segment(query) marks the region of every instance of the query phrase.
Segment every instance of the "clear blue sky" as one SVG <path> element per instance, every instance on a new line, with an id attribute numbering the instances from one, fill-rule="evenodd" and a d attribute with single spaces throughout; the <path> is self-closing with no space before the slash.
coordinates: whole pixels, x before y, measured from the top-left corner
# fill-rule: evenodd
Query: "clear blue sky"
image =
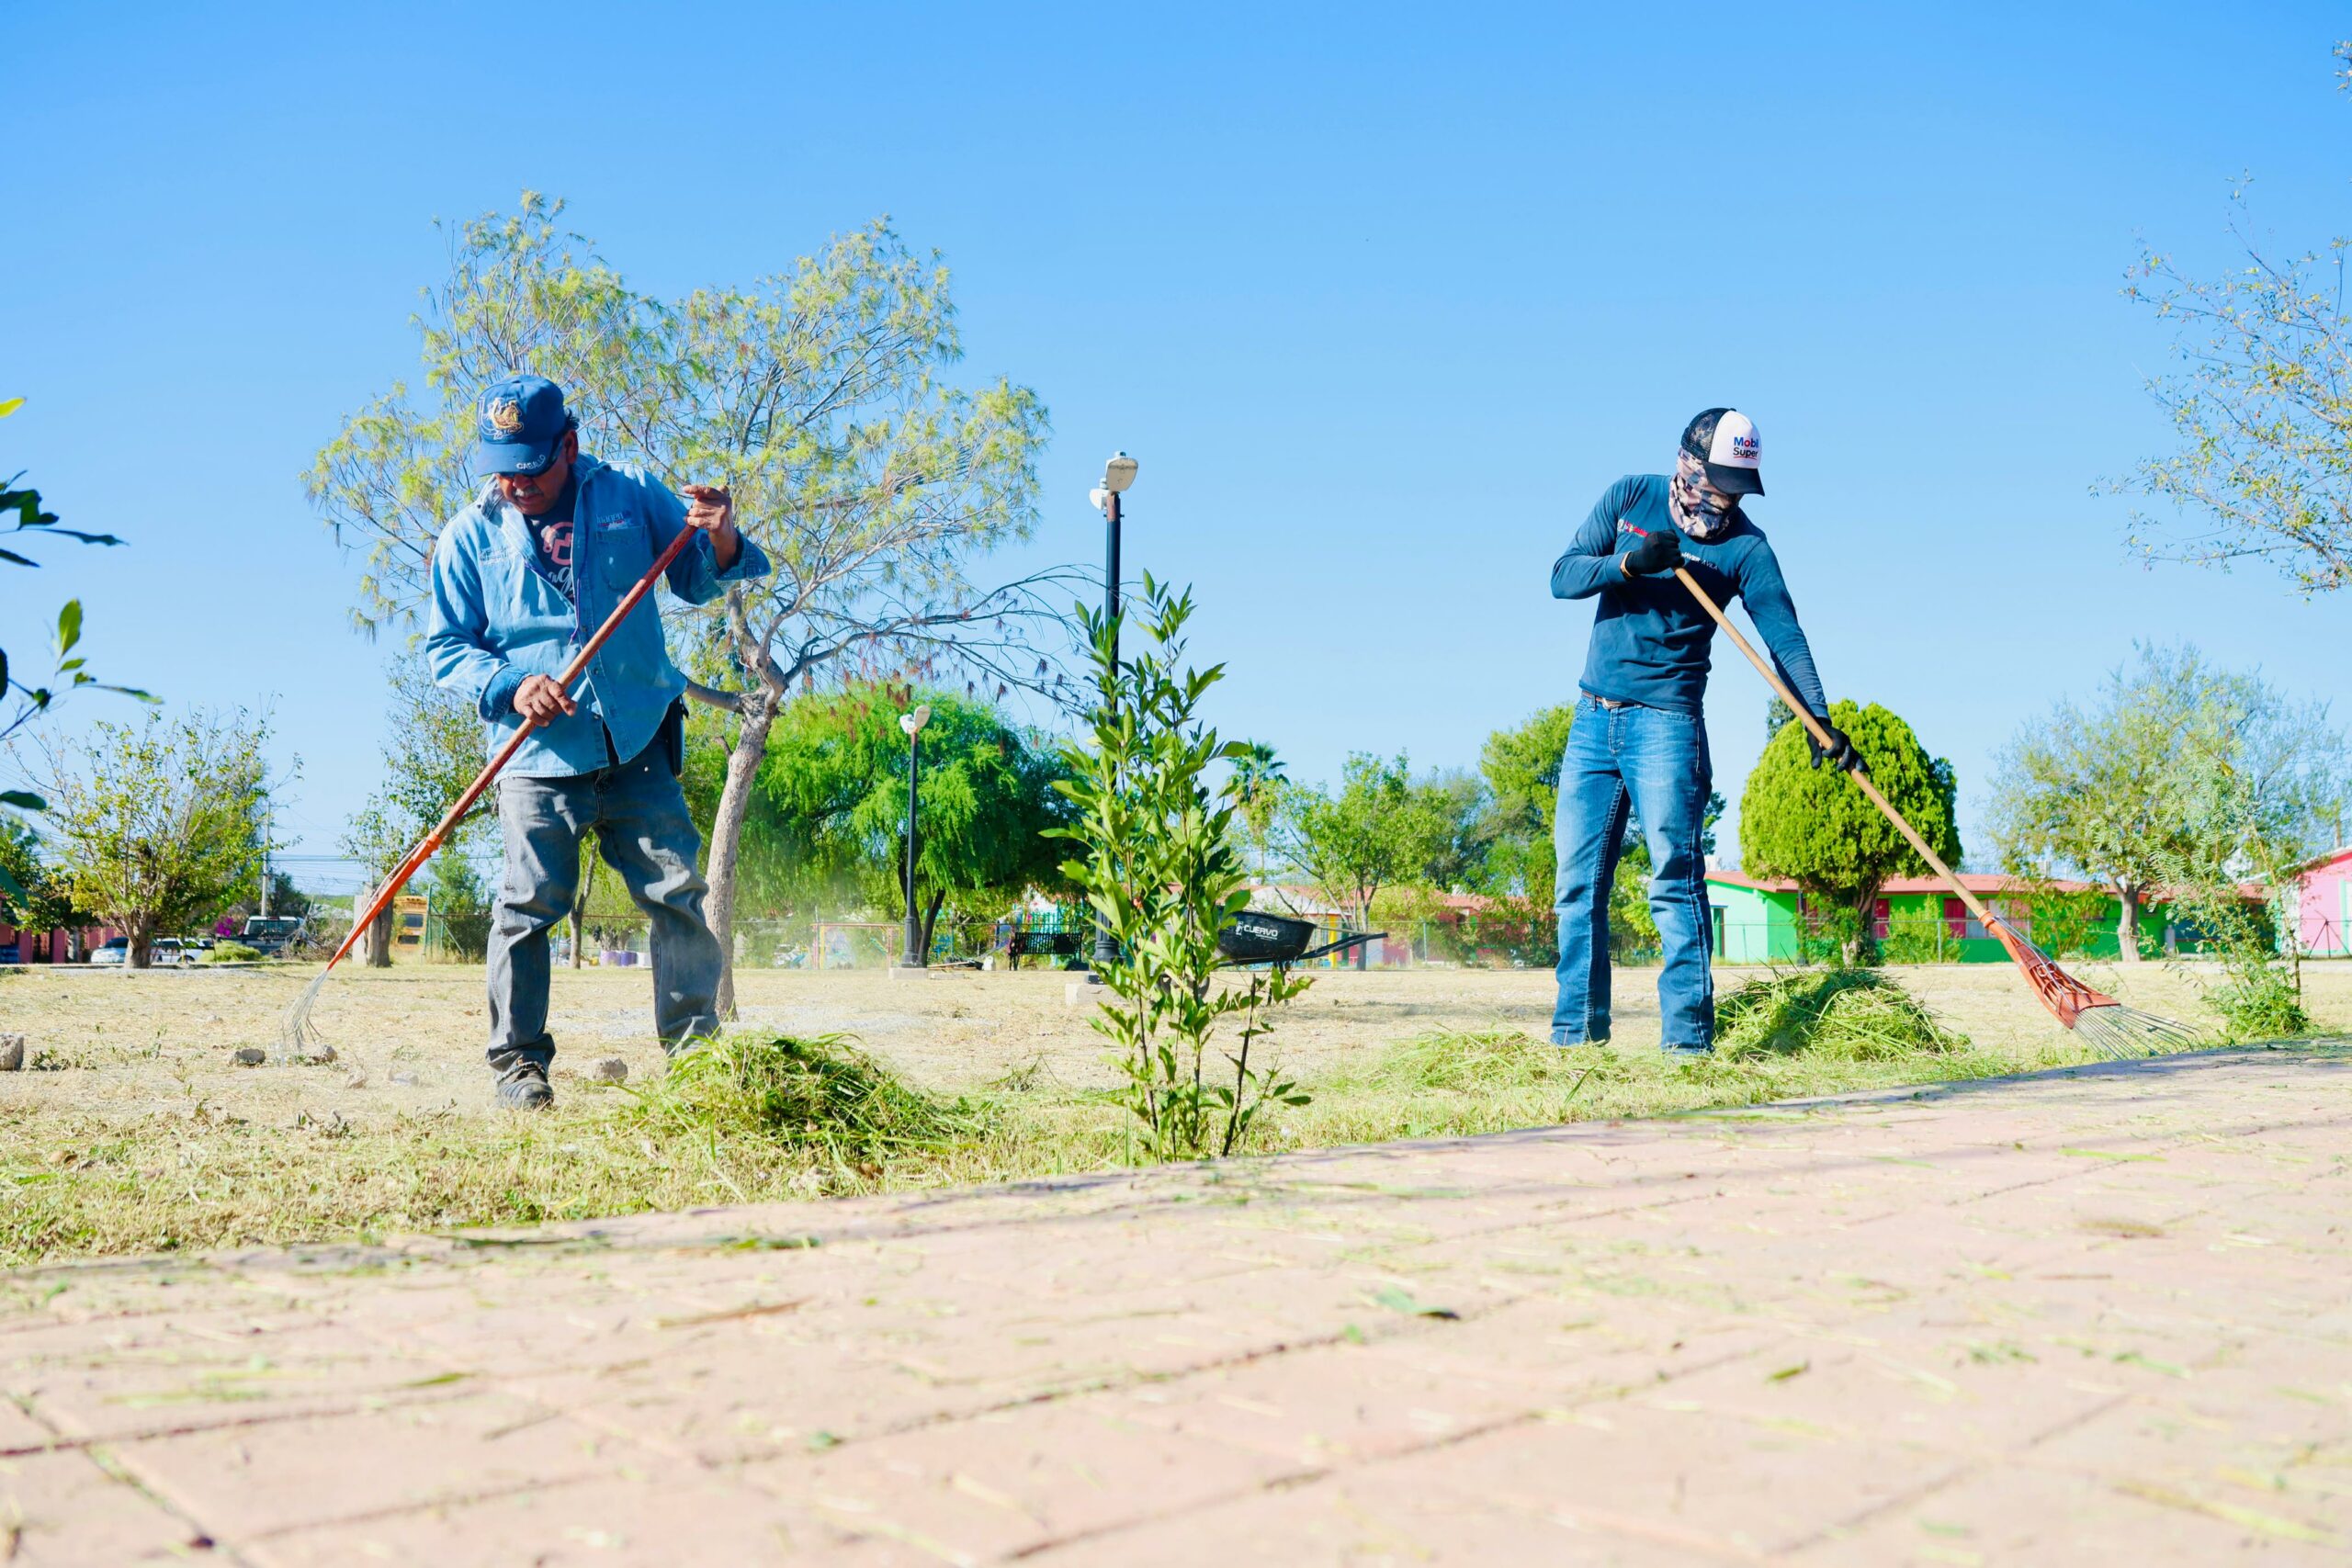
<path id="1" fill-rule="evenodd" d="M 0 473 L 24 467 L 69 522 L 133 541 L 0 578 L 9 644 L 78 592 L 101 670 L 184 703 L 266 705 L 302 772 L 288 826 L 321 851 L 373 783 L 384 652 L 346 629 L 354 570 L 308 512 L 296 478 L 344 414 L 415 364 L 408 315 L 445 254 L 431 221 L 510 205 L 525 186 L 566 197 L 572 223 L 639 284 L 666 292 L 763 274 L 880 212 L 954 266 L 971 371 L 1035 386 L 1053 412 L 1038 557 L 1094 560 L 1102 530 L 1083 494 L 1114 446 L 1137 454 L 1128 561 L 1199 589 L 1199 649 L 1231 663 L 1218 716 L 1322 778 L 1352 749 L 1408 750 L 1417 764 L 1472 763 L 1487 731 L 1573 694 L 1590 611 L 1548 599 L 1548 566 L 1598 491 L 1621 473 L 1663 468 L 1690 412 L 1734 401 L 1760 423 L 1770 496 L 1752 512 L 1775 540 L 1830 692 L 1889 704 L 1958 766 L 1972 824 L 1994 752 L 2021 720 L 2126 657 L 2133 637 L 2182 637 L 2316 698 L 2343 695 L 2344 602 L 2301 603 L 2274 578 L 2139 566 L 2122 546 L 2126 503 L 2092 491 L 2166 438 L 2141 383 L 2168 357 L 2161 324 L 2118 296 L 2141 234 L 2206 271 L 2229 265 L 2226 191 L 2250 170 L 2257 222 L 2298 247 L 2352 230 L 2352 105 L 2330 83 L 2338 8 L 2313 4 L 1678 6 L 263 6 L 13 4 L 0 9 L 11 99 L 0 164 L 0 392 L 31 400 L 0 432 Z M 1720 784 L 1734 800 L 1763 738 L 1763 690 L 1720 649 L 1709 715 Z"/>

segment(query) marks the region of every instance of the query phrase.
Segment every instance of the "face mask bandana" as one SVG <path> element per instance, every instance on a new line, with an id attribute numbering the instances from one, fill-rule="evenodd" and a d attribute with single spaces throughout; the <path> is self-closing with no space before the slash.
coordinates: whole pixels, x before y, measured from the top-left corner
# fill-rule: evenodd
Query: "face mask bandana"
<path id="1" fill-rule="evenodd" d="M 1702 543 L 1721 536 L 1737 519 L 1737 498 L 1724 496 L 1707 484 L 1701 460 L 1686 451 L 1678 451 L 1676 469 L 1669 482 L 1669 512 L 1680 531 Z"/>

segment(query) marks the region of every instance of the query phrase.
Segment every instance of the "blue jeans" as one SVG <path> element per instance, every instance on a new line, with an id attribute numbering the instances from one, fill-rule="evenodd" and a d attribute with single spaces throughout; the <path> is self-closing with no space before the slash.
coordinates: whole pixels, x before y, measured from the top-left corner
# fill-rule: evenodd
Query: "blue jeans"
<path id="1" fill-rule="evenodd" d="M 1607 707 L 1588 694 L 1579 700 L 1562 761 L 1555 819 L 1558 989 L 1551 1039 L 1562 1046 L 1605 1040 L 1611 1032 L 1608 904 L 1629 816 L 1638 821 L 1652 855 L 1649 905 L 1665 950 L 1658 987 L 1665 1048 L 1675 1054 L 1700 1054 L 1711 1049 L 1715 1017 L 1710 962 L 1712 922 L 1704 890 L 1703 816 L 1713 780 L 1703 723 L 1698 716 L 1635 705 Z"/>
<path id="2" fill-rule="evenodd" d="M 582 834 L 594 829 L 602 855 L 650 920 L 656 1032 L 667 1048 L 718 1033 L 715 997 L 721 968 L 721 953 L 702 912 L 707 884 L 695 866 L 700 841 L 666 751 L 666 725 L 636 758 L 587 773 L 563 777 L 503 777 L 499 784 L 499 810 L 504 842 L 504 866 L 493 908 L 488 948 L 490 1058 L 501 1072 L 520 1058 L 548 1063 L 555 1051 L 547 1029 L 550 962 L 548 932 L 569 915 L 579 880 Z"/>

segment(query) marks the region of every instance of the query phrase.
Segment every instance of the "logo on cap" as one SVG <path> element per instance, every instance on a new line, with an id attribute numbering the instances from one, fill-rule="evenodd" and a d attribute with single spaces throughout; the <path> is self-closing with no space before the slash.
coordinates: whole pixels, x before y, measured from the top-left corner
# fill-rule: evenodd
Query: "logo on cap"
<path id="1" fill-rule="evenodd" d="M 492 426 L 503 434 L 513 434 L 521 431 L 525 423 L 523 410 L 519 400 L 511 398 L 493 402 L 487 411 L 487 417 Z"/>

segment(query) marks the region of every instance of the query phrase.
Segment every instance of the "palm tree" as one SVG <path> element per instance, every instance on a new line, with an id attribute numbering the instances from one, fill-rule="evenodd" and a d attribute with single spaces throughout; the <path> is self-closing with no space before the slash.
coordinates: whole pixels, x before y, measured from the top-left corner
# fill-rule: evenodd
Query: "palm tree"
<path id="1" fill-rule="evenodd" d="M 1233 763 L 1234 776 L 1241 796 L 1241 814 L 1247 829 L 1248 842 L 1260 874 L 1263 875 L 1269 857 L 1272 819 L 1283 784 L 1286 782 L 1286 767 L 1270 743 L 1251 740 Z"/>

